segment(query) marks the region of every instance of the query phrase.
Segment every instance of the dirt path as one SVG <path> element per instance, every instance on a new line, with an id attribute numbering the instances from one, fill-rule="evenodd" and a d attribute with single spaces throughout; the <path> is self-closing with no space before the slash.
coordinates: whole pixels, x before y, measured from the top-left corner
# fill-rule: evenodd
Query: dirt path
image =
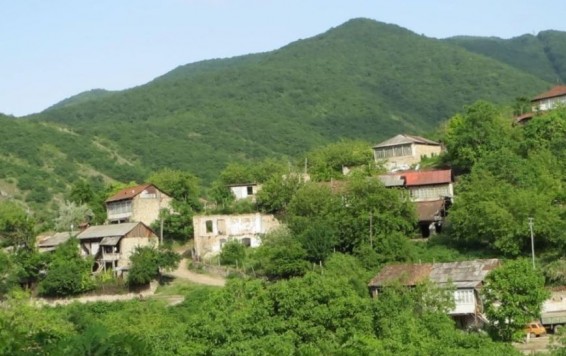
<path id="1" fill-rule="evenodd" d="M 213 286 L 224 286 L 226 282 L 224 278 L 202 274 L 196 273 L 188 270 L 187 263 L 187 259 L 182 259 L 179 264 L 178 268 L 174 271 L 166 272 L 163 274 L 178 278 L 188 280 L 195 283 Z"/>

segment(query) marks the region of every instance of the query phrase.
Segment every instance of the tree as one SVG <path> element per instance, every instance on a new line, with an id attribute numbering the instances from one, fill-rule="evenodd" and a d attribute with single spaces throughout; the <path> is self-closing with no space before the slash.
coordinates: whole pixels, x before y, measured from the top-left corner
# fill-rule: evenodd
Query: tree
<path id="1" fill-rule="evenodd" d="M 128 273 L 128 284 L 133 285 L 146 285 L 154 279 L 160 276 L 160 272 L 162 269 L 169 270 L 176 268 L 180 262 L 181 256 L 173 251 L 165 249 L 159 249 L 149 246 L 136 248 L 132 255 L 130 257 L 131 267 Z"/>
<path id="2" fill-rule="evenodd" d="M 239 265 L 241 266 L 246 256 L 245 246 L 236 240 L 232 240 L 227 242 L 222 248 L 220 255 L 220 263 L 223 265 Z"/>
<path id="3" fill-rule="evenodd" d="M 519 259 L 506 262 L 501 266 L 491 271 L 487 276 L 481 293 L 483 297 L 486 315 L 493 325 L 492 331 L 498 337 L 505 341 L 511 341 L 517 334 L 521 333 L 526 323 L 540 316 L 542 304 L 551 294 L 544 288 L 544 277 L 539 270 L 535 270 L 528 259 Z"/>
<path id="4" fill-rule="evenodd" d="M 0 201 L 0 243 L 13 246 L 17 249 L 22 248 L 32 249 L 34 245 L 34 221 L 24 209 L 19 205 L 10 201 Z"/>
<path id="5" fill-rule="evenodd" d="M 349 167 L 364 166 L 375 167 L 373 156 L 370 144 L 363 141 L 344 140 L 330 144 L 312 151 L 307 154 L 308 164 L 308 171 L 314 181 L 328 181 L 332 179 L 342 179 L 344 176 L 342 172 L 343 167 Z"/>
<path id="6" fill-rule="evenodd" d="M 40 294 L 48 296 L 66 296 L 78 294 L 93 289 L 95 284 L 91 274 L 92 261 L 84 258 L 80 256 L 77 239 L 73 237 L 59 246 L 53 255 L 51 261 L 48 266 L 45 278 L 39 284 L 38 290 Z"/>
<path id="7" fill-rule="evenodd" d="M 94 218 L 94 214 L 90 208 L 85 204 L 77 205 L 79 204 L 69 201 L 64 201 L 66 202 L 59 207 L 59 215 L 55 221 L 55 229 L 58 231 L 67 231 L 77 229 L 81 223 L 86 223 L 90 222 Z"/>

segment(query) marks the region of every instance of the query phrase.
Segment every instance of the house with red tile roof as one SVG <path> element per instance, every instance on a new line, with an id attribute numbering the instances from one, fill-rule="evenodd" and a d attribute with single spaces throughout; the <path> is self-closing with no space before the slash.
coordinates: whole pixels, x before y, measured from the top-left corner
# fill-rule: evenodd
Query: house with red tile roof
<path id="1" fill-rule="evenodd" d="M 153 184 L 145 184 L 126 188 L 121 190 L 106 200 L 107 216 L 108 223 L 141 222 L 149 226 L 159 218 L 159 212 L 163 209 L 171 210 L 171 206 L 172 198 L 163 192 Z"/>

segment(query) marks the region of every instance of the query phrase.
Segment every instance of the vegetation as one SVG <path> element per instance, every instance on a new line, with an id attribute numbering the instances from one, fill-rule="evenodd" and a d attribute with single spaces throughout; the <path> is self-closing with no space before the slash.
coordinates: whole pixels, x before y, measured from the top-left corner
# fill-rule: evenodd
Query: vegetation
<path id="1" fill-rule="evenodd" d="M 138 247 L 130 257 L 131 265 L 128 273 L 128 277 L 127 281 L 129 285 L 148 285 L 152 280 L 157 279 L 160 275 L 162 270 L 169 270 L 174 269 L 178 266 L 180 259 L 180 255 L 170 250 L 164 249 L 156 249 L 147 245 L 146 247 Z"/>

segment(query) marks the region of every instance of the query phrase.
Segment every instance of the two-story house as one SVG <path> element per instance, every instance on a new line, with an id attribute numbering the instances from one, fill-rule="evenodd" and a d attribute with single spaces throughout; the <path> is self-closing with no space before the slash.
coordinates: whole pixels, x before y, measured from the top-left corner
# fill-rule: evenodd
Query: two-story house
<path id="1" fill-rule="evenodd" d="M 566 106 L 566 85 L 560 85 L 552 88 L 551 89 L 536 96 L 531 100 L 531 112 L 522 114 L 522 115 L 515 117 L 515 121 L 520 124 L 524 124 L 531 120 L 536 114 L 555 109 L 559 106 Z"/>
<path id="2" fill-rule="evenodd" d="M 428 237 L 431 232 L 439 232 L 442 226 L 447 211 L 451 205 L 454 197 L 452 173 L 451 170 L 432 170 L 428 171 L 408 171 L 391 173 L 379 176 L 379 178 L 386 187 L 408 189 L 412 202 L 414 202 L 419 226 L 424 237 Z"/>
<path id="3" fill-rule="evenodd" d="M 126 188 L 121 190 L 106 200 L 107 216 L 108 223 L 141 222 L 149 226 L 158 219 L 161 209 L 171 209 L 171 204 L 172 198 L 160 190 L 153 184 L 145 184 Z"/>
<path id="4" fill-rule="evenodd" d="M 273 215 L 268 215 L 257 213 L 250 214 L 228 215 L 198 215 L 193 217 L 194 243 L 194 249 L 195 257 L 204 259 L 209 258 L 219 253 L 226 242 L 235 240 L 249 247 L 258 247 L 261 243 L 261 236 L 271 231 L 280 225 Z"/>
<path id="5" fill-rule="evenodd" d="M 96 263 L 95 270 L 115 270 L 127 268 L 130 263 L 130 257 L 137 247 L 150 246 L 157 247 L 159 243 L 157 235 L 147 226 L 141 222 L 126 223 L 94 226 L 87 228 L 76 236 L 80 244 L 81 255 L 86 257 L 89 256 L 93 257 Z"/>
<path id="6" fill-rule="evenodd" d="M 488 273 L 500 265 L 500 261 L 496 259 L 465 261 L 446 263 L 402 264 L 393 264 L 385 266 L 368 284 L 370 294 L 376 299 L 382 289 L 396 282 L 408 287 L 413 287 L 428 280 L 441 288 L 453 288 L 454 308 L 448 312 L 461 327 L 476 325 L 485 321 L 483 314 L 483 304 L 480 297 L 480 292 L 484 280 Z"/>
<path id="7" fill-rule="evenodd" d="M 374 158 L 377 163 L 384 163 L 384 167 L 389 171 L 406 170 L 419 163 L 423 157 L 429 157 L 440 154 L 442 150 L 441 144 L 422 137 L 401 134 L 373 146 Z"/>

